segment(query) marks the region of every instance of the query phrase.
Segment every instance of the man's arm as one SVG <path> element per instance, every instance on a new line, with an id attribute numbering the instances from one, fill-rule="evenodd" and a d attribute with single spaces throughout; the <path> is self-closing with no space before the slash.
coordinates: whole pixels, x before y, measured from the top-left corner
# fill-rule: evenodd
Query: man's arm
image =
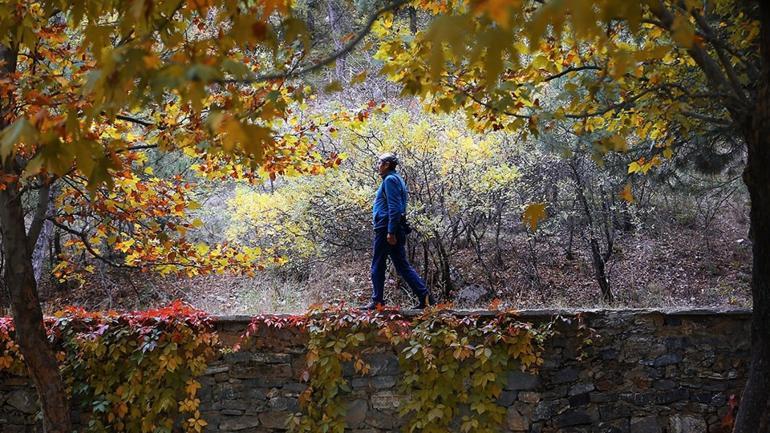
<path id="1" fill-rule="evenodd" d="M 389 176 L 384 181 L 385 192 L 387 197 L 388 215 L 388 225 L 387 230 L 389 234 L 395 234 L 401 217 L 401 209 L 403 208 L 402 195 L 400 190 L 401 186 L 399 180 L 394 176 Z"/>

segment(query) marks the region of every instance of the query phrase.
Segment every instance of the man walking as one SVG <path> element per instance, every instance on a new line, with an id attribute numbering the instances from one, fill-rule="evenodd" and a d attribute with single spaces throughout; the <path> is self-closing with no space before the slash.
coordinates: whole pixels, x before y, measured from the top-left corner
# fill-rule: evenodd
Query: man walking
<path id="1" fill-rule="evenodd" d="M 363 309 L 372 310 L 384 304 L 383 293 L 386 269 L 386 260 L 389 256 L 399 275 L 405 280 L 419 300 L 415 308 L 422 309 L 434 303 L 433 298 L 425 284 L 407 260 L 405 246 L 406 237 L 405 218 L 408 191 L 404 180 L 395 170 L 399 160 L 393 153 L 385 153 L 378 158 L 378 172 L 383 180 L 377 191 L 373 207 L 373 224 L 374 228 L 373 255 L 371 268 L 372 288 L 372 301 Z"/>

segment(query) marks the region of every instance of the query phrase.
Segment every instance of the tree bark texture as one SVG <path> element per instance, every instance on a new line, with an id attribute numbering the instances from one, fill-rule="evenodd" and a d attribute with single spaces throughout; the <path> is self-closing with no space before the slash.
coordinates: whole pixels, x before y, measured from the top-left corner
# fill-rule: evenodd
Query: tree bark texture
<path id="1" fill-rule="evenodd" d="M 744 133 L 748 152 L 747 164 L 743 176 L 750 195 L 751 203 L 750 217 L 753 236 L 752 290 L 753 308 L 751 327 L 752 350 L 750 371 L 741 398 L 734 428 L 734 433 L 755 433 L 760 431 L 760 420 L 767 407 L 768 398 L 770 394 L 770 4 L 761 0 L 760 5 L 761 33 L 760 38 L 762 69 L 754 111 Z"/>
<path id="2" fill-rule="evenodd" d="M 47 433 L 68 433 L 72 432 L 68 399 L 59 371 L 59 367 L 52 349 L 48 343 L 44 326 L 31 257 L 31 252 L 27 244 L 23 212 L 17 184 L 10 184 L 8 188 L 0 192 L 0 223 L 2 227 L 3 243 L 6 258 L 5 267 L 5 283 L 8 291 L 16 332 L 16 341 L 24 358 L 30 376 L 37 390 L 43 413 L 44 428 Z"/>

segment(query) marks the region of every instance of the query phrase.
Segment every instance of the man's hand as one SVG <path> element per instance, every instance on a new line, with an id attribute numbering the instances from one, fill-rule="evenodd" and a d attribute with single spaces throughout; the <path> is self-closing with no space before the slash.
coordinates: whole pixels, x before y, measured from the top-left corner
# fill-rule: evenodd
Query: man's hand
<path id="1" fill-rule="evenodd" d="M 397 239 L 394 233 L 388 233 L 387 236 L 387 241 L 391 246 L 396 245 L 397 241 Z"/>

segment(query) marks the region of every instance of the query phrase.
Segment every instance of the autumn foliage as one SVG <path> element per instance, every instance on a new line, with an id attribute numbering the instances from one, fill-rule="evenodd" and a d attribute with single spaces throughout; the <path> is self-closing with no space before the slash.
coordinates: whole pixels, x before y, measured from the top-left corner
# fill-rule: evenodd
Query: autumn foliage
<path id="1" fill-rule="evenodd" d="M 84 432 L 139 432 L 170 431 L 178 417 L 187 432 L 201 432 L 206 423 L 198 410 L 200 401 L 196 396 L 201 386 L 197 380 L 218 348 L 218 337 L 209 316 L 180 302 L 174 302 L 163 308 L 121 314 L 116 312 L 92 313 L 76 307 L 67 308 L 47 320 L 48 337 L 56 349 L 65 383 L 74 401 L 78 403 L 85 420 Z M 11 319 L 3 318 L 0 322 L 0 343 L 3 347 L 0 357 L 0 371 L 18 375 L 26 375 L 23 359 L 13 340 L 14 331 Z"/>

